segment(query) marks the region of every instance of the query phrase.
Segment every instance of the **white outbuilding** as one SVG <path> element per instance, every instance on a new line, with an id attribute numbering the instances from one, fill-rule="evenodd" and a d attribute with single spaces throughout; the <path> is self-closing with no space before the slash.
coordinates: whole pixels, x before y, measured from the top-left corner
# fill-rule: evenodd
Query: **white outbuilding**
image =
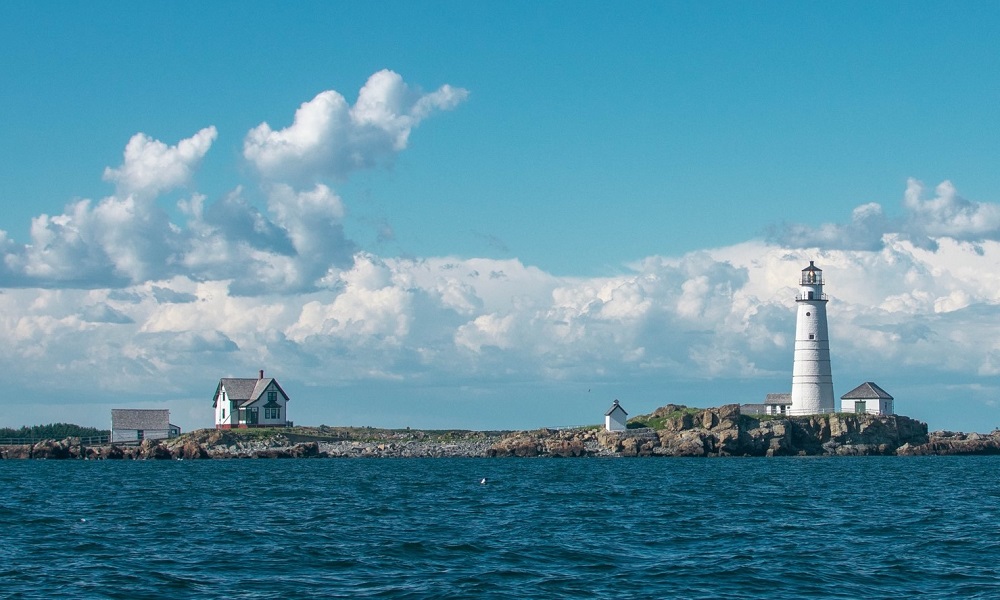
<path id="1" fill-rule="evenodd" d="M 605 426 L 607 431 L 623 431 L 627 429 L 627 412 L 622 408 L 617 399 L 615 399 L 612 406 L 605 414 Z"/>
<path id="2" fill-rule="evenodd" d="M 865 382 L 841 397 L 842 402 L 841 407 L 842 412 L 849 413 L 863 413 L 881 415 L 894 415 L 893 397 L 873 382 Z"/>

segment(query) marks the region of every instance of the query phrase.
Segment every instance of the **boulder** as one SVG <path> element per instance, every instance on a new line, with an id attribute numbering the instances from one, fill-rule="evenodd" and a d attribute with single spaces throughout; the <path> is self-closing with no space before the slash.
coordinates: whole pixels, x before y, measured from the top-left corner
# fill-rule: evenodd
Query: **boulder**
<path id="1" fill-rule="evenodd" d="M 204 446 L 193 440 L 188 440 L 179 448 L 175 450 L 175 457 L 183 459 L 204 459 L 209 458 L 208 452 Z"/>
<path id="2" fill-rule="evenodd" d="M 551 456 L 560 457 L 577 457 L 585 455 L 584 441 L 577 439 L 570 440 L 555 440 L 547 441 L 545 445 L 546 452 Z"/>
<path id="3" fill-rule="evenodd" d="M 138 451 L 133 454 L 133 457 L 146 460 L 168 460 L 174 458 L 173 453 L 165 445 L 161 444 L 159 440 L 152 440 L 146 439 L 138 446 Z"/>

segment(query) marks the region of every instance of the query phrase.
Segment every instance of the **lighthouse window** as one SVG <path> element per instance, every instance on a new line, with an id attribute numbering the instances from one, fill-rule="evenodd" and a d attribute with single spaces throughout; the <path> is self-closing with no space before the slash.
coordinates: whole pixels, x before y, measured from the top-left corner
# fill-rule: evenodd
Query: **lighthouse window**
<path id="1" fill-rule="evenodd" d="M 811 314 L 810 312 L 806 312 L 806 315 L 807 317 L 812 315 Z"/>
<path id="2" fill-rule="evenodd" d="M 812 340 L 814 339 L 814 334 L 809 334 L 809 339 Z"/>

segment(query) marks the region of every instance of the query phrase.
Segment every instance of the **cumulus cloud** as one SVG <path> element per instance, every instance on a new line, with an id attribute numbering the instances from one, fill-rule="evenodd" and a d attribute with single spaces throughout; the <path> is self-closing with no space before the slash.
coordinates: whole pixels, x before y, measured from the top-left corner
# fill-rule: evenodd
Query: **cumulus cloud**
<path id="1" fill-rule="evenodd" d="M 307 182 L 324 176 L 343 177 L 351 171 L 388 161 L 407 146 L 412 129 L 435 111 L 451 109 L 466 98 L 467 91 L 447 85 L 427 94 L 410 87 L 393 71 L 380 71 L 369 78 L 352 107 L 335 91 L 324 92 L 300 108 L 291 127 L 274 132 L 265 122 L 247 134 L 245 157 L 266 176 L 291 183 L 268 183 L 249 197 L 242 186 L 214 202 L 196 192 L 176 203 L 186 222 L 176 224 L 158 202 L 162 194 L 191 184 L 193 175 L 218 135 L 215 127 L 207 127 L 172 146 L 139 132 L 127 142 L 121 166 L 105 168 L 104 179 L 117 185 L 115 194 L 96 201 L 85 199 L 70 203 L 61 215 L 40 215 L 33 220 L 28 243 L 16 244 L 0 231 L 0 285 L 86 288 L 121 287 L 180 276 L 207 281 L 229 281 L 231 294 L 299 293 L 338 284 L 339 271 L 351 267 L 357 247 L 344 233 L 345 204 L 337 193 L 323 183 Z M 379 224 L 378 239 L 391 239 L 391 225 Z"/>
<path id="2" fill-rule="evenodd" d="M 958 240 L 969 241 L 996 240 L 1000 239 L 1000 205 L 974 202 L 961 197 L 953 184 L 949 181 L 942 182 L 935 189 L 933 197 L 925 199 L 926 189 L 923 183 L 911 178 L 907 184 L 903 205 L 907 212 L 906 233 L 913 237 L 915 242 L 933 246 L 935 238 L 946 237 Z"/>
<path id="3" fill-rule="evenodd" d="M 927 199 L 926 186 L 916 179 L 909 178 L 902 202 L 903 216 L 899 219 L 890 219 L 885 216 L 881 205 L 873 202 L 858 206 L 852 212 L 850 222 L 846 224 L 826 223 L 816 226 L 801 224 L 783 224 L 772 227 L 766 232 L 766 240 L 792 248 L 809 247 L 823 249 L 861 250 L 877 251 L 882 249 L 885 235 L 899 235 L 924 248 L 932 250 L 937 249 L 940 237 L 975 243 L 987 240 L 1000 240 L 1000 204 L 975 202 L 961 197 L 951 181 L 944 181 L 935 188 L 933 197 Z"/>
<path id="4" fill-rule="evenodd" d="M 88 200 L 82 200 L 69 205 L 63 214 L 54 216 L 42 215 L 33 219 L 30 231 L 31 242 L 5 254 L 6 285 L 71 285 L 84 287 L 119 286 L 161 275 L 170 262 L 177 243 L 177 231 L 170 227 L 168 216 L 151 201 L 131 195 L 123 198 L 108 197 L 95 204 Z"/>
<path id="5" fill-rule="evenodd" d="M 833 248 L 855 250 L 878 250 L 882 245 L 882 236 L 889 231 L 889 224 L 883 213 L 882 207 L 877 203 L 868 203 L 857 207 L 853 210 L 849 224 L 840 224 L 826 223 L 814 228 L 804 224 L 784 224 L 773 227 L 767 232 L 767 237 L 770 241 L 783 244 L 789 247 L 802 247 Z"/>
<path id="6" fill-rule="evenodd" d="M 205 280 L 233 280 L 232 291 L 251 294 L 277 291 L 292 293 L 315 288 L 329 272 L 349 265 L 356 247 L 343 232 L 344 208 L 340 197 L 323 184 L 300 192 L 284 185 L 274 185 L 266 190 L 267 211 L 262 211 L 244 198 L 241 187 L 206 208 L 205 197 L 196 194 L 177 203 L 187 220 L 183 227 L 173 222 L 152 196 L 137 194 L 108 196 L 96 203 L 86 199 L 74 202 L 60 215 L 42 215 L 32 220 L 29 244 L 18 245 L 0 237 L 5 249 L 0 284 L 8 286 L 79 287 L 85 288 L 120 287 L 182 275 Z"/>
<path id="7" fill-rule="evenodd" d="M 210 148 L 217 136 L 216 127 L 207 127 L 174 146 L 169 146 L 142 133 L 138 133 L 130 139 L 125 149 L 123 164 L 117 168 L 105 168 L 104 179 L 116 183 L 120 194 L 124 196 L 135 194 L 154 196 L 174 188 L 185 185 L 190 181 L 194 171 Z"/>
<path id="8" fill-rule="evenodd" d="M 395 154 L 406 148 L 412 129 L 436 110 L 450 110 L 467 98 L 468 90 L 445 85 L 427 95 L 408 86 L 396 72 L 384 70 L 373 74 L 362 88 L 353 107 L 339 92 L 330 90 L 322 92 L 299 107 L 290 126 L 275 131 L 266 121 L 250 131 L 244 140 L 244 156 L 262 175 L 273 180 L 290 182 L 313 181 L 319 178 L 342 179 L 355 170 L 369 168 L 383 162 L 391 162 Z"/>

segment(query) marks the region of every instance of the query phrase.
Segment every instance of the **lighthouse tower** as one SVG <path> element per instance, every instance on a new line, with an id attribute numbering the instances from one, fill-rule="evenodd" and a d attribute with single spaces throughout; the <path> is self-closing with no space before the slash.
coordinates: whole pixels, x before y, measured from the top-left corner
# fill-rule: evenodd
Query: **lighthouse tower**
<path id="1" fill-rule="evenodd" d="M 827 298 L 823 291 L 822 271 L 810 261 L 809 266 L 802 270 L 799 292 L 796 297 L 797 313 L 790 414 L 799 415 L 834 412 L 834 401 L 826 308 Z"/>

